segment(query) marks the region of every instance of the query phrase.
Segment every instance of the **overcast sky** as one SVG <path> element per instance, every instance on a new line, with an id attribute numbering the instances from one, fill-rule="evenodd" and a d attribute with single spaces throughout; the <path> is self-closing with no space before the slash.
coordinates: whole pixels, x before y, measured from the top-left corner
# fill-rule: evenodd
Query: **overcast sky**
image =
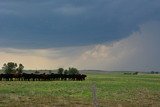
<path id="1" fill-rule="evenodd" d="M 0 64 L 2 65 L 7 62 L 12 61 L 19 63 L 23 63 L 26 69 L 55 69 L 59 67 L 65 67 L 74 66 L 80 69 L 89 69 L 112 70 L 139 70 L 143 71 L 152 70 L 160 70 L 160 47 L 160 1 L 158 0 L 13 0 L 0 0 Z"/>

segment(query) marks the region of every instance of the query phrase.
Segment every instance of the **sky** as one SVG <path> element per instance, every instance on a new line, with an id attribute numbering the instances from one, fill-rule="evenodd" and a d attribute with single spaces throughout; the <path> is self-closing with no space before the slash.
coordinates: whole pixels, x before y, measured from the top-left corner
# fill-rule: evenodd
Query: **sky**
<path id="1" fill-rule="evenodd" d="M 68 68 L 69 67 L 76 67 L 79 69 L 91 69 L 113 71 L 123 71 L 121 70 L 130 71 L 132 70 L 137 71 L 149 71 L 154 70 L 159 71 L 160 69 L 160 31 L 160 0 L 66 0 L 4 0 L 0 0 L 0 67 L 5 63 L 10 62 L 22 63 L 25 67 L 25 69 L 56 69 L 60 67 Z"/>

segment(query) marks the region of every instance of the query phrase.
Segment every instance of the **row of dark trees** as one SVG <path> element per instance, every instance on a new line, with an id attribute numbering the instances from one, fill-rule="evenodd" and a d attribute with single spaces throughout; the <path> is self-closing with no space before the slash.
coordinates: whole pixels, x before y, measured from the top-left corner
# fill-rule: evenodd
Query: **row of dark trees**
<path id="1" fill-rule="evenodd" d="M 5 74 L 10 74 L 19 73 L 17 74 L 23 73 L 24 66 L 21 64 L 20 63 L 18 67 L 17 63 L 11 62 L 6 63 L 8 64 L 5 63 L 2 68 L 2 70 L 3 70 Z M 79 72 L 76 68 L 72 67 L 73 68 L 70 68 L 67 70 L 68 69 L 64 70 L 63 68 L 59 68 L 57 73 L 60 74 L 64 74 L 68 75 L 79 74 Z M 37 70 L 35 73 L 39 73 Z"/>
<path id="2" fill-rule="evenodd" d="M 149 73 L 154 74 L 158 74 L 160 73 L 156 71 L 152 71 Z"/>
<path id="3" fill-rule="evenodd" d="M 70 68 L 67 70 L 68 69 L 64 70 L 63 68 L 59 68 L 58 70 L 58 74 L 64 74 L 68 75 L 79 74 L 79 71 L 75 68 L 71 67 L 73 68 Z"/>
<path id="4" fill-rule="evenodd" d="M 17 65 L 17 63 L 12 62 L 8 62 L 7 64 L 5 63 L 2 68 L 2 69 L 4 72 L 4 74 L 0 74 L 0 80 L 8 80 L 6 81 L 12 80 L 10 81 L 15 80 L 29 80 L 27 81 L 33 80 L 33 81 L 37 80 L 41 81 L 42 80 L 85 80 L 86 75 L 82 74 L 79 74 L 79 72 L 76 68 L 72 68 L 74 67 L 64 70 L 63 68 L 59 68 L 57 72 L 57 74 L 51 73 L 51 72 L 48 74 L 42 73 L 44 74 L 39 74 L 39 72 L 37 71 L 34 73 L 29 74 L 25 73 L 23 73 L 24 66 L 21 64 Z"/>

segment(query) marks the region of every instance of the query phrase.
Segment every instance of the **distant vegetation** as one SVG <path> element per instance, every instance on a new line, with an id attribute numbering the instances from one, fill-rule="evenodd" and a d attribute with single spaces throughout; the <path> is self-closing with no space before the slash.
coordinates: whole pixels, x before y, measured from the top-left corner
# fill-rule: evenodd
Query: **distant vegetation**
<path id="1" fill-rule="evenodd" d="M 2 69 L 2 71 L 6 74 L 13 74 L 18 73 L 19 74 L 23 73 L 24 66 L 21 64 L 20 63 L 18 67 L 17 63 L 11 62 L 7 62 L 9 63 L 4 63 Z M 78 69 L 73 67 L 69 67 L 68 71 L 67 69 L 64 70 L 63 68 L 59 68 L 57 71 L 57 74 L 63 74 L 70 75 L 79 74 L 79 73 Z M 39 74 L 40 73 L 37 69 L 35 72 L 35 74 Z M 52 74 L 51 70 L 48 70 L 50 74 L 51 72 Z"/>
<path id="2" fill-rule="evenodd" d="M 157 71 L 152 71 L 149 73 L 154 74 L 159 74 L 159 72 Z"/>
<path id="3" fill-rule="evenodd" d="M 40 72 L 36 70 L 34 73 L 23 73 L 24 66 L 21 64 L 20 63 L 18 67 L 17 64 L 17 63 L 12 62 L 8 62 L 7 64 L 5 63 L 2 68 L 2 69 L 4 73 L 5 74 L 0 74 L 0 80 L 13 81 L 13 80 L 26 81 L 31 81 L 29 80 L 36 81 L 43 81 L 60 80 L 75 80 L 80 81 L 85 80 L 86 75 L 82 74 L 79 74 L 79 71 L 75 68 L 74 67 L 64 70 L 63 68 L 59 68 L 56 74 L 55 74 L 50 71 L 49 70 L 49 74 L 44 73 L 40 73 Z"/>
<path id="4" fill-rule="evenodd" d="M 21 64 L 20 63 L 18 67 L 17 64 L 18 63 L 11 62 L 6 63 L 8 64 L 4 63 L 4 64 L 2 68 L 2 71 L 3 69 L 4 73 L 9 74 L 18 73 L 22 73 L 24 68 L 25 67 Z"/>
<path id="5" fill-rule="evenodd" d="M 63 68 L 59 68 L 58 70 L 58 74 L 63 74 L 70 75 L 79 74 L 79 70 L 78 72 L 77 68 L 72 68 L 74 67 L 70 68 L 67 70 L 68 69 L 64 70 Z"/>

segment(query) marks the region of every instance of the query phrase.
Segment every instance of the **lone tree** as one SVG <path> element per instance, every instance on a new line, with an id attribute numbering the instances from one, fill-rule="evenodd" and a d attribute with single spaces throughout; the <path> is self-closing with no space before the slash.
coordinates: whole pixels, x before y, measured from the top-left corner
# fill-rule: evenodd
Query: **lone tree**
<path id="1" fill-rule="evenodd" d="M 2 68 L 5 74 L 6 73 L 7 74 L 16 73 L 16 71 L 17 63 L 11 62 L 6 63 L 8 64 L 5 63 Z"/>
<path id="2" fill-rule="evenodd" d="M 20 65 L 18 66 L 17 71 L 19 74 L 23 72 L 24 66 L 22 64 L 18 64 Z"/>
<path id="3" fill-rule="evenodd" d="M 59 68 L 58 70 L 58 74 L 63 74 L 64 69 L 63 68 Z"/>
<path id="4" fill-rule="evenodd" d="M 70 68 L 69 67 L 68 74 L 70 75 L 79 74 L 79 70 L 78 72 L 77 68 L 72 68 L 74 67 Z"/>

